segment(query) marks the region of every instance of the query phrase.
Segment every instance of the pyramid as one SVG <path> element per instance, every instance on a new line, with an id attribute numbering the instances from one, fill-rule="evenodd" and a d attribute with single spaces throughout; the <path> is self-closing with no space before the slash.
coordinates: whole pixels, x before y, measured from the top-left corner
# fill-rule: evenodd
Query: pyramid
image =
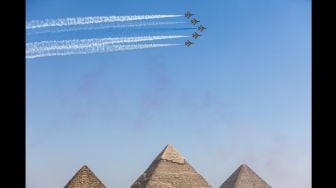
<path id="1" fill-rule="evenodd" d="M 66 185 L 65 188 L 105 188 L 105 186 L 95 175 L 85 164 L 72 178 Z"/>
<path id="2" fill-rule="evenodd" d="M 222 188 L 271 188 L 271 186 L 270 186 L 262 179 L 250 168 L 247 165 L 243 164 L 219 187 Z"/>
<path id="3" fill-rule="evenodd" d="M 172 145 L 168 144 L 164 149 L 154 160 L 148 168 L 134 183 L 130 188 L 211 188 L 211 187 L 202 176 L 197 173 L 193 168 L 185 159 Z"/>

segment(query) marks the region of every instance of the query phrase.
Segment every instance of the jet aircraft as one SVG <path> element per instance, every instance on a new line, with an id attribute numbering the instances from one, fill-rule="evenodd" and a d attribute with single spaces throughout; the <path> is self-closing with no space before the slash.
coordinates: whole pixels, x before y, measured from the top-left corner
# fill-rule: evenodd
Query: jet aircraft
<path id="1" fill-rule="evenodd" d="M 201 35 L 196 32 L 195 31 L 192 35 L 192 37 L 196 39 L 201 36 Z"/>
<path id="2" fill-rule="evenodd" d="M 188 10 L 185 14 L 185 17 L 189 18 L 188 19 L 192 16 L 195 14 L 193 14 L 189 11 Z"/>
<path id="3" fill-rule="evenodd" d="M 202 25 L 201 24 L 198 28 L 199 31 L 203 32 L 203 30 L 208 29 Z"/>
<path id="4" fill-rule="evenodd" d="M 195 25 L 199 22 L 200 22 L 200 21 L 194 18 L 191 20 L 191 22 L 194 26 Z"/>
<path id="5" fill-rule="evenodd" d="M 189 40 L 188 39 L 185 43 L 185 44 L 188 48 L 190 45 L 195 44 L 193 43 Z"/>

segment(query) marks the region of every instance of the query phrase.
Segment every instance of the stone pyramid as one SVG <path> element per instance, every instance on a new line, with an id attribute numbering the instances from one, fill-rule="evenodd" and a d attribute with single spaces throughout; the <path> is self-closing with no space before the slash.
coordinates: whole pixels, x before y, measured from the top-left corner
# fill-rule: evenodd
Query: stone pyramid
<path id="1" fill-rule="evenodd" d="M 134 183 L 130 188 L 211 188 L 211 187 L 202 176 L 195 171 L 191 165 L 187 162 L 183 156 L 179 154 L 177 150 L 171 145 L 168 144 L 161 153 L 157 156 L 149 167 Z"/>
<path id="2" fill-rule="evenodd" d="M 250 168 L 247 165 L 243 164 L 219 187 L 222 188 L 271 188 L 271 186 L 270 186 L 262 179 Z"/>
<path id="3" fill-rule="evenodd" d="M 105 188 L 105 186 L 95 175 L 85 164 L 72 178 L 67 184 L 65 187 L 66 188 Z"/>

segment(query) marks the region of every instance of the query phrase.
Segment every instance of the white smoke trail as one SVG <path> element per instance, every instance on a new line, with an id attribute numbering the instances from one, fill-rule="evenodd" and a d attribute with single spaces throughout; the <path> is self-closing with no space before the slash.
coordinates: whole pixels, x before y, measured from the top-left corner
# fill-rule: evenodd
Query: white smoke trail
<path id="1" fill-rule="evenodd" d="M 111 44 L 130 43 L 158 40 L 171 39 L 175 39 L 179 38 L 188 37 L 189 36 L 177 35 L 168 35 L 164 36 L 153 36 L 131 37 L 123 37 L 105 38 L 80 39 L 82 40 L 75 39 L 73 40 L 49 41 L 45 41 L 28 43 L 26 45 L 26 54 L 37 53 L 45 53 L 49 51 L 55 50 L 76 49 L 88 48 L 91 47 L 107 45 Z"/>
<path id="2" fill-rule="evenodd" d="M 37 20 L 27 21 L 26 24 L 26 29 L 33 29 L 49 27 L 71 26 L 72 25 L 81 25 L 96 24 L 101 23 L 122 22 L 130 21 L 145 20 L 156 19 L 169 18 L 180 17 L 184 15 L 135 15 L 133 16 L 105 16 L 85 17 L 65 18 L 53 19 Z"/>
<path id="3" fill-rule="evenodd" d="M 83 27 L 79 27 L 65 28 L 52 28 L 54 29 L 46 28 L 42 28 L 42 30 L 28 30 L 27 33 L 28 35 L 33 34 L 51 33 L 68 32 L 84 30 L 97 30 L 101 29 L 118 28 L 125 28 L 138 27 L 151 26 L 168 25 L 179 24 L 188 23 L 186 22 L 150 22 L 148 23 L 143 23 L 127 24 L 123 24 L 103 25 L 94 25 L 89 27 L 87 26 Z"/>
<path id="4" fill-rule="evenodd" d="M 25 57 L 28 59 L 43 57 L 52 56 L 63 56 L 70 55 L 83 54 L 102 53 L 118 51 L 134 50 L 138 49 L 155 48 L 163 47 L 176 46 L 183 45 L 181 44 L 131 44 L 129 45 L 110 45 L 96 46 L 84 48 L 77 49 L 57 50 L 45 53 L 35 53 L 29 54 Z"/>

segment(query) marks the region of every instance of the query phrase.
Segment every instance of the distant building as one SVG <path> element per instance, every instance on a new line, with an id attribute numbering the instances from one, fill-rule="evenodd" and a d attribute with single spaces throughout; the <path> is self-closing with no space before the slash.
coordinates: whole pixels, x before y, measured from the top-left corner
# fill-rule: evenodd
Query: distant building
<path id="1" fill-rule="evenodd" d="M 271 188 L 271 186 L 270 186 L 262 179 L 250 168 L 247 165 L 243 164 L 219 187 L 222 188 Z"/>
<path id="2" fill-rule="evenodd" d="M 65 188 L 105 188 L 105 186 L 95 175 L 85 164 L 72 178 L 66 185 Z"/>
<path id="3" fill-rule="evenodd" d="M 167 145 L 164 149 L 155 159 L 149 167 L 134 183 L 130 188 L 211 188 L 211 187 L 202 176 L 195 171 L 191 165 L 187 162 L 183 156 L 179 154 L 177 150 L 171 145 Z"/>

